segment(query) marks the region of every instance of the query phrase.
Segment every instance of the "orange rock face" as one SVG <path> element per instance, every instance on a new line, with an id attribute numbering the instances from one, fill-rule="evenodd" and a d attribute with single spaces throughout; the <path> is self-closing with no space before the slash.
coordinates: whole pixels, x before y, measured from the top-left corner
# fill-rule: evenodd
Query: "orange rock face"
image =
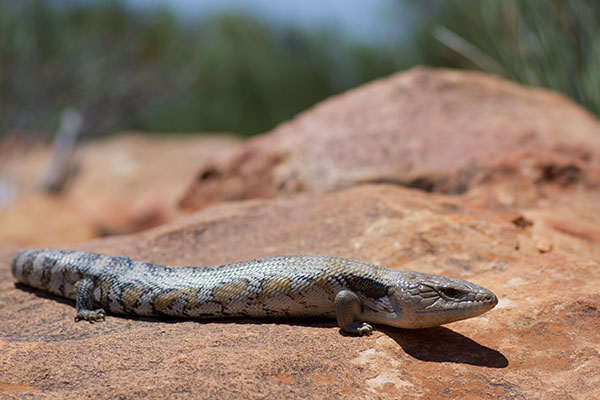
<path id="1" fill-rule="evenodd" d="M 194 175 L 194 168 L 205 159 L 234 148 L 240 143 L 232 137 L 198 135 L 153 137 L 130 133 L 82 144 L 75 154 L 76 172 L 64 191 L 59 195 L 46 195 L 36 190 L 42 177 L 50 162 L 50 149 L 45 146 L 17 146 L 9 152 L 0 148 L 0 242 L 20 246 L 84 242 L 97 237 L 138 231 L 159 225 L 174 218 L 178 212 L 175 206 L 178 198 Z M 2 185 L 3 179 L 12 184 L 19 201 L 9 205 L 2 204 Z"/>
<path id="2" fill-rule="evenodd" d="M 600 392 L 600 236 L 597 145 L 600 138 L 599 122 L 563 98 L 547 92 L 521 88 L 498 79 L 477 74 L 419 69 L 385 79 L 328 101 L 278 129 L 276 133 L 253 141 L 239 153 L 210 162 L 212 170 L 202 179 L 214 193 L 184 204 L 203 209 L 142 233 L 111 237 L 68 247 L 170 264 L 209 265 L 284 253 L 321 254 L 355 258 L 392 267 L 464 278 L 493 290 L 500 300 L 496 308 L 484 315 L 436 328 L 412 331 L 378 326 L 371 337 L 342 336 L 334 321 L 293 320 L 173 321 L 109 316 L 102 324 L 74 323 L 74 304 L 15 284 L 8 267 L 16 248 L 0 245 L 0 397 L 87 398 L 347 398 L 506 399 L 523 398 L 598 399 Z M 293 142 L 306 152 L 292 155 L 293 130 L 312 139 Z M 371 149 L 353 143 L 361 131 L 374 139 Z M 387 148 L 382 169 L 373 164 L 379 148 Z M 376 134 L 403 131 L 397 142 Z M 264 197 L 245 201 L 221 202 L 229 198 Z M 253 192 L 243 188 L 247 178 L 253 183 Z M 277 146 L 268 147 L 269 137 L 277 137 Z M 346 141 L 341 140 L 344 122 L 348 127 Z M 431 190 L 401 187 L 398 182 Z M 268 149 L 268 158 L 254 158 Z"/>
<path id="3" fill-rule="evenodd" d="M 254 140 L 230 157 L 211 161 L 204 165 L 180 203 L 187 210 L 195 210 L 218 201 L 262 197 L 302 192 L 325 192 L 362 183 L 392 183 L 429 190 L 464 192 L 469 186 L 469 181 L 461 180 L 450 186 L 446 181 L 457 174 L 466 175 L 488 166 L 490 161 L 510 152 L 528 150 L 550 150 L 596 166 L 600 163 L 600 125 L 596 119 L 566 98 L 545 90 L 526 88 L 503 80 L 478 73 L 416 68 L 374 82 L 325 101 L 265 135 Z M 252 171 L 252 179 L 243 179 L 246 171 Z"/>

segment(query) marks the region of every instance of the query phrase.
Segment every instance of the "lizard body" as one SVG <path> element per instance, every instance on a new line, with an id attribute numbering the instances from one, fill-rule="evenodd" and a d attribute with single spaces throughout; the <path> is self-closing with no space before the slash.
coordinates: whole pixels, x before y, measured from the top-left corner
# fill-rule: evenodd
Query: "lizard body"
<path id="1" fill-rule="evenodd" d="M 22 251 L 15 256 L 11 265 L 12 273 L 19 282 L 50 293 L 76 301 L 77 320 L 99 321 L 105 319 L 105 311 L 117 314 L 145 316 L 166 316 L 190 318 L 249 317 L 261 318 L 276 317 L 318 317 L 335 318 L 343 331 L 359 335 L 372 333 L 370 322 L 403 328 L 422 328 L 435 326 L 480 315 L 497 305 L 497 298 L 492 292 L 482 287 L 460 279 L 387 268 L 355 260 L 328 256 L 307 256 L 301 255 L 277 256 L 212 267 L 176 267 L 87 252 L 31 249 Z"/>

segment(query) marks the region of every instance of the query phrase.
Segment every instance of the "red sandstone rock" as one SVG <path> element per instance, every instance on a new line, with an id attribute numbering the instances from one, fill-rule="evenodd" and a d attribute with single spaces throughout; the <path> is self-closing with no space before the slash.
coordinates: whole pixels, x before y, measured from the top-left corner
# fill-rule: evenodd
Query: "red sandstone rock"
<path id="1" fill-rule="evenodd" d="M 19 195 L 18 201 L 11 205 L 0 204 L 0 243 L 31 246 L 44 244 L 75 243 L 89 240 L 100 235 L 133 232 L 159 225 L 173 218 L 177 213 L 175 203 L 194 174 L 195 166 L 207 158 L 236 147 L 239 142 L 232 137 L 199 135 L 143 136 L 139 134 L 127 134 L 85 143 L 76 154 L 80 169 L 65 191 L 53 197 L 39 192 L 38 183 L 49 163 L 50 149 L 42 145 L 22 147 L 0 148 L 0 181 L 6 177 L 13 181 Z"/>
<path id="2" fill-rule="evenodd" d="M 215 206 L 142 234 L 104 239 L 77 248 L 166 263 L 204 265 L 284 253 L 315 253 L 354 257 L 391 266 L 465 278 L 493 289 L 501 301 L 497 307 L 483 316 L 432 329 L 413 331 L 379 327 L 373 336 L 360 338 L 342 336 L 334 322 L 308 321 L 164 321 L 110 316 L 101 324 L 73 323 L 73 303 L 15 286 L 9 272 L 10 251 L 0 251 L 0 303 L 2 307 L 0 375 L 0 394 L 11 399 L 26 395 L 48 398 L 80 397 L 109 398 L 186 397 L 229 398 L 402 397 L 486 399 L 507 398 L 595 398 L 600 390 L 600 383 L 595 377 L 600 365 L 600 284 L 600 264 L 556 249 L 542 254 L 535 248 L 521 245 L 523 239 L 531 240 L 528 227 L 455 197 L 381 185 L 359 187 L 331 194 L 292 199 L 252 201 Z"/>
<path id="3" fill-rule="evenodd" d="M 524 240 L 522 244 L 537 248 L 541 252 L 546 252 L 556 248 L 583 257 L 600 261 L 600 170 L 587 160 L 582 160 L 554 152 L 542 151 L 517 151 L 492 160 L 486 168 L 457 174 L 447 183 L 454 184 L 465 179 L 471 182 L 471 188 L 462 198 L 469 202 L 505 214 L 508 219 L 522 219 L 514 221 L 531 232 L 531 240 Z"/>
<path id="4" fill-rule="evenodd" d="M 496 308 L 483 316 L 432 329 L 413 331 L 381 327 L 370 337 L 356 338 L 341 335 L 334 321 L 168 321 L 110 316 L 101 324 L 74 323 L 74 304 L 15 284 L 8 266 L 17 249 L 0 242 L 0 398 L 165 398 L 453 398 L 476 399 L 550 398 L 597 399 L 600 393 L 600 207 L 598 153 L 598 122 L 565 99 L 545 91 L 527 89 L 481 74 L 418 69 L 371 84 L 319 105 L 273 133 L 254 140 L 238 153 L 209 162 L 182 203 L 190 209 L 227 199 L 267 197 L 279 198 L 217 204 L 146 232 L 69 246 L 75 248 L 171 264 L 208 265 L 284 253 L 310 253 L 352 257 L 389 266 L 464 278 L 492 289 L 501 300 Z M 387 181 L 463 195 L 451 195 L 385 185 L 366 185 L 325 193 L 365 181 Z M 159 174 L 165 165 L 137 169 Z M 100 179 L 88 188 L 105 187 Z M 127 193 L 135 197 L 144 184 Z"/>
<path id="5" fill-rule="evenodd" d="M 93 224 L 76 211 L 76 206 L 71 200 L 53 195 L 41 195 L 30 195 L 21 199 L 10 207 L 4 209 L 0 208 L 0 243 L 5 246 L 21 246 L 25 247 L 39 244 L 48 245 L 68 243 L 79 243 L 91 240 L 99 236 L 99 232 Z"/>
<path id="6" fill-rule="evenodd" d="M 219 201 L 271 196 L 302 192 L 325 192 L 366 182 L 386 182 L 432 190 L 464 191 L 469 185 L 468 180 L 459 186 L 447 186 L 446 181 L 460 171 L 469 171 L 487 167 L 489 160 L 517 150 L 548 150 L 591 163 L 597 167 L 600 163 L 600 124 L 594 117 L 566 98 L 546 90 L 526 88 L 502 79 L 478 73 L 418 67 L 377 81 L 324 101 L 269 133 L 250 142 L 231 157 L 216 159 L 205 164 L 180 202 L 185 209 L 194 210 Z"/>

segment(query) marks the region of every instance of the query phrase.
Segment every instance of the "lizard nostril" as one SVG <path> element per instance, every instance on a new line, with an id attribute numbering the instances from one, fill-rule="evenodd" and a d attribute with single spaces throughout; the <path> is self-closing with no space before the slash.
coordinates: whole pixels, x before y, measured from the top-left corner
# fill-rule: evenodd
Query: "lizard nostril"
<path id="1" fill-rule="evenodd" d="M 493 293 L 488 293 L 490 294 L 485 294 L 482 298 L 484 303 L 485 302 L 487 304 L 493 304 L 493 305 L 497 304 L 498 301 L 496 297 Z"/>

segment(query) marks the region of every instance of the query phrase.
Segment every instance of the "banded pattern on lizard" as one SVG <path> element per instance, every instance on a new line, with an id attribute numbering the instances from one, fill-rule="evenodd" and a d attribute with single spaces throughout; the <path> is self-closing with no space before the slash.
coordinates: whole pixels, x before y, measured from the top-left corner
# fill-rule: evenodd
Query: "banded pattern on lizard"
<path id="1" fill-rule="evenodd" d="M 12 273 L 19 282 L 50 293 L 76 301 L 76 320 L 99 321 L 105 319 L 106 311 L 116 314 L 194 318 L 247 317 L 263 318 L 276 317 L 318 317 L 335 318 L 343 332 L 360 335 L 372 333 L 371 323 L 404 328 L 425 328 L 473 317 L 492 309 L 497 303 L 497 297 L 489 290 L 464 280 L 416 272 L 396 270 L 355 260 L 335 257 L 298 255 L 277 256 L 212 267 L 176 267 L 87 252 L 64 251 L 44 249 L 23 250 L 15 256 L 11 265 Z"/>

